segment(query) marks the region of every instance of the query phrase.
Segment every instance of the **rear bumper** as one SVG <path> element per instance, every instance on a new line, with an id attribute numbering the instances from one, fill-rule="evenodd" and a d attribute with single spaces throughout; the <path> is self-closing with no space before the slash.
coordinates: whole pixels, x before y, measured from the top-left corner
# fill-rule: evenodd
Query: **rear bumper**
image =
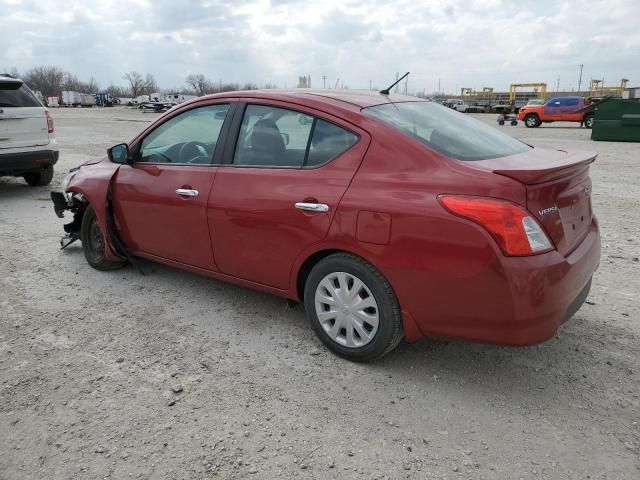
<path id="1" fill-rule="evenodd" d="M 565 257 L 556 251 L 529 257 L 503 257 L 472 277 L 450 282 L 439 282 L 443 289 L 438 292 L 439 299 L 458 299 L 445 305 L 423 310 L 433 315 L 419 315 L 420 309 L 406 309 L 423 336 L 456 338 L 499 345 L 522 346 L 538 344 L 552 338 L 562 324 L 574 315 L 584 303 L 590 290 L 592 276 L 599 266 L 600 254 L 600 236 L 595 218 L 587 236 L 571 254 Z M 454 287 L 458 292 L 450 292 Z"/>
<path id="2" fill-rule="evenodd" d="M 46 169 L 51 167 L 58 161 L 59 153 L 57 150 L 41 150 L 43 151 L 0 154 L 0 175 L 9 175 L 18 176 L 30 171 Z"/>

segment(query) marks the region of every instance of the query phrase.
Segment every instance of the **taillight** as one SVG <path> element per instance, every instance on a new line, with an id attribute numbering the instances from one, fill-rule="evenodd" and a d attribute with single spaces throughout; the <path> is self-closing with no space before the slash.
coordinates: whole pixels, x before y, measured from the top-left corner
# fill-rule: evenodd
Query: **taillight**
<path id="1" fill-rule="evenodd" d="M 496 240 L 505 255 L 514 256 L 524 256 L 548 252 L 554 248 L 543 229 L 527 210 L 515 204 L 502 200 L 483 197 L 442 195 L 437 198 L 445 208 L 455 215 L 474 221 L 486 229 Z"/>
<path id="2" fill-rule="evenodd" d="M 53 119 L 48 111 L 45 111 L 45 114 L 47 122 L 48 132 L 49 134 L 54 132 L 54 124 Z"/>

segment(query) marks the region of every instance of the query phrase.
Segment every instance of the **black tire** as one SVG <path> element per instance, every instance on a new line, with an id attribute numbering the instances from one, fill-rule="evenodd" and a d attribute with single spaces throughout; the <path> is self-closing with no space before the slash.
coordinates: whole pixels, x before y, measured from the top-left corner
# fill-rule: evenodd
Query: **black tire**
<path id="1" fill-rule="evenodd" d="M 583 120 L 583 121 L 585 128 L 590 129 L 592 129 L 594 120 L 594 118 L 593 114 L 589 114 L 591 115 L 586 115 Z"/>
<path id="2" fill-rule="evenodd" d="M 399 304 L 390 284 L 377 268 L 359 257 L 344 253 L 336 253 L 325 258 L 313 267 L 306 281 L 304 295 L 304 305 L 309 319 L 315 332 L 322 342 L 333 352 L 342 357 L 352 361 L 361 362 L 369 362 L 379 359 L 394 349 L 403 340 L 402 318 Z M 322 280 L 328 275 L 342 271 L 358 278 L 371 293 L 377 305 L 377 312 L 379 317 L 377 329 L 372 339 L 367 343 L 359 347 L 349 347 L 342 345 L 330 337 L 323 327 L 318 317 L 315 300 L 316 292 Z"/>
<path id="3" fill-rule="evenodd" d="M 511 125 L 513 126 L 517 126 L 518 122 L 515 120 L 513 121 L 511 121 Z"/>
<path id="4" fill-rule="evenodd" d="M 81 228 L 80 237 L 85 257 L 90 266 L 98 270 L 105 271 L 121 268 L 126 263 L 123 261 L 113 261 L 105 259 L 105 251 L 108 247 L 103 233 L 99 225 L 97 217 L 93 208 L 89 205 L 86 209 L 83 216 Z"/>
<path id="5" fill-rule="evenodd" d="M 50 184 L 53 178 L 54 170 L 52 165 L 50 167 L 42 170 L 26 173 L 23 177 L 27 184 L 31 186 L 44 186 Z"/>
<path id="6" fill-rule="evenodd" d="M 524 116 L 524 122 L 526 127 L 529 128 L 534 128 L 538 127 L 541 123 L 537 115 L 531 114 Z"/>
<path id="7" fill-rule="evenodd" d="M 503 120 L 501 120 L 497 123 L 499 123 L 499 125 L 503 126 L 505 123 Z"/>

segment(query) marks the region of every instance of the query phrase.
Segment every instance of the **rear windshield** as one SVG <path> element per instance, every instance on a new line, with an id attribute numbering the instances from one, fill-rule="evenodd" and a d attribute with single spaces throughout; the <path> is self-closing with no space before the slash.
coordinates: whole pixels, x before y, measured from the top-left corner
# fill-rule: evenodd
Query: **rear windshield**
<path id="1" fill-rule="evenodd" d="M 397 130 L 411 137 L 448 156 L 465 161 L 473 161 L 501 157 L 524 152 L 530 149 L 527 145 L 463 113 L 459 113 L 433 102 L 398 102 L 363 108 L 363 113 L 378 119 Z"/>
<path id="2" fill-rule="evenodd" d="M 30 91 L 24 85 L 17 89 L 7 89 L 0 86 L 0 107 L 41 107 L 42 105 Z"/>

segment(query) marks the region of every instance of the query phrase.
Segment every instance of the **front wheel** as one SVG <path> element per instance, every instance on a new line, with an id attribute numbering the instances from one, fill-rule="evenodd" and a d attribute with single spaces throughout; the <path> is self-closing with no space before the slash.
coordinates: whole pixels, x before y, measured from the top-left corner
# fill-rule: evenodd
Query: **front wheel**
<path id="1" fill-rule="evenodd" d="M 403 338 L 401 310 L 392 287 L 378 269 L 361 258 L 346 253 L 338 253 L 329 256 L 318 263 L 311 271 L 305 285 L 304 302 L 307 314 L 318 337 L 333 352 L 349 360 L 361 362 L 373 361 L 385 355 L 395 348 Z"/>
<path id="2" fill-rule="evenodd" d="M 106 239 L 100 227 L 97 217 L 93 208 L 89 205 L 86 209 L 83 216 L 81 228 L 80 237 L 85 257 L 90 266 L 98 270 L 106 271 L 116 269 L 122 267 L 126 262 L 107 260 L 105 255 L 107 247 Z"/>
<path id="3" fill-rule="evenodd" d="M 47 185 L 52 181 L 54 172 L 53 166 L 49 166 L 51 167 L 45 169 L 33 172 L 26 173 L 23 177 L 27 184 L 31 186 L 43 186 Z"/>
<path id="4" fill-rule="evenodd" d="M 534 128 L 539 126 L 541 122 L 540 121 L 536 115 L 531 114 L 526 116 L 525 115 L 524 122 L 526 127 L 529 128 Z"/>
<path id="5" fill-rule="evenodd" d="M 589 129 L 593 129 L 594 117 L 593 115 L 587 115 L 584 119 L 583 121 L 585 128 Z"/>

